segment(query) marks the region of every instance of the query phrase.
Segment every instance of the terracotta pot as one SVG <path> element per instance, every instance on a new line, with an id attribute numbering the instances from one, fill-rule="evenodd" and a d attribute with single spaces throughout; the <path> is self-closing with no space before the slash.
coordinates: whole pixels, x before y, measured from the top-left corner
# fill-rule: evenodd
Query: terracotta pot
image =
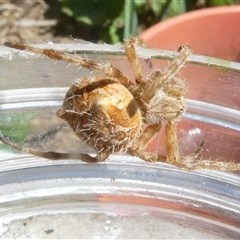
<path id="1" fill-rule="evenodd" d="M 141 36 L 146 42 L 149 47 L 152 47 L 162 49 L 176 50 L 181 45 L 185 43 L 189 45 L 193 48 L 195 54 L 210 56 L 240 62 L 240 6 L 230 6 L 226 7 L 217 7 L 194 11 L 170 19 L 157 24 L 143 32 Z"/>

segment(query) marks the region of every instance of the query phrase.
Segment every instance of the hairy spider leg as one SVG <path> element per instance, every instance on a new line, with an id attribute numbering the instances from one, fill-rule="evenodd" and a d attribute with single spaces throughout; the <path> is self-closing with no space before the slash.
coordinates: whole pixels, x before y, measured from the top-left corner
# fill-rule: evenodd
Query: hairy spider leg
<path id="1" fill-rule="evenodd" d="M 157 79 L 153 78 L 150 77 L 148 81 L 146 81 L 146 84 L 140 96 L 143 101 L 148 102 L 154 97 L 161 88 L 163 84 L 166 85 L 168 81 L 171 81 L 174 77 L 176 73 L 180 70 L 185 63 L 192 52 L 191 48 L 187 45 L 183 45 L 178 54 L 178 55 L 165 70 L 161 73 Z"/>
<path id="2" fill-rule="evenodd" d="M 173 122 L 171 122 L 167 124 L 166 129 L 166 149 L 169 155 L 169 157 L 167 161 L 167 163 L 172 164 L 180 168 L 189 169 L 187 170 L 208 169 L 212 170 L 229 171 L 233 171 L 240 170 L 240 163 L 236 163 L 232 161 L 219 161 L 218 159 L 212 160 L 211 159 L 207 160 L 199 159 L 201 160 L 196 160 L 196 159 L 202 152 L 205 146 L 206 142 L 205 139 L 200 145 L 200 146 L 196 152 L 186 157 L 180 156 L 179 152 L 176 151 L 177 135 L 176 128 L 176 124 Z"/>
<path id="3" fill-rule="evenodd" d="M 134 74 L 136 84 L 140 84 L 140 83 L 144 82 L 143 77 L 142 71 L 141 70 L 139 60 L 136 51 L 136 47 L 138 46 L 142 46 L 144 45 L 142 39 L 140 38 L 135 38 L 131 37 L 126 41 L 125 46 L 125 51 L 129 62 L 131 66 L 132 70 Z"/>
<path id="4" fill-rule="evenodd" d="M 188 163 L 183 161 L 186 160 L 190 160 L 193 162 L 202 152 L 205 145 L 205 141 L 202 142 L 199 148 L 196 152 L 186 157 L 182 157 L 179 152 L 178 142 L 177 135 L 176 123 L 172 121 L 170 121 L 166 124 L 165 135 L 165 143 L 167 155 L 167 163 L 174 165 L 181 168 L 185 168 L 189 169 L 189 164 L 186 164 Z"/>
<path id="5" fill-rule="evenodd" d="M 130 86 L 132 84 L 128 77 L 121 72 L 118 68 L 113 66 L 109 63 L 108 62 L 102 63 L 97 62 L 89 59 L 82 58 L 76 55 L 73 58 L 73 55 L 60 51 L 59 51 L 52 49 L 42 49 L 34 47 L 27 45 L 15 43 L 6 42 L 4 45 L 8 47 L 26 51 L 32 52 L 43 55 L 55 60 L 59 60 L 75 64 L 75 65 L 87 68 L 94 71 L 99 71 L 105 74 L 106 76 L 116 78 L 118 82 L 126 87 Z"/>

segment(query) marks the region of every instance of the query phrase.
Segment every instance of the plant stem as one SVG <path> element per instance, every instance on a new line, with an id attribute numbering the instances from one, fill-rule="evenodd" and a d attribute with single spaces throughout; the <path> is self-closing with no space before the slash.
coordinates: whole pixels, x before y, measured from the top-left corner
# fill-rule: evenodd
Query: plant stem
<path id="1" fill-rule="evenodd" d="M 137 24 L 138 26 L 137 15 L 134 7 L 134 3 L 133 0 L 125 0 L 124 11 L 124 23 L 125 21 L 124 30 L 124 36 L 123 36 L 125 40 L 129 38 L 130 34 L 132 36 L 135 36 L 137 33 Z"/>

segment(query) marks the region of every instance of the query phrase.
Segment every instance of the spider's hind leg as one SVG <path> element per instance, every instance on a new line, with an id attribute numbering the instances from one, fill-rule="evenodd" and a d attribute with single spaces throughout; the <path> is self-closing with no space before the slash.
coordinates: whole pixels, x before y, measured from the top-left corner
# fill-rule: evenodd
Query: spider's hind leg
<path id="1" fill-rule="evenodd" d="M 9 146 L 15 149 L 15 150 L 24 152 L 28 154 L 31 154 L 35 156 L 44 158 L 50 160 L 69 160 L 71 159 L 80 160 L 84 162 L 91 163 L 96 163 L 104 161 L 108 156 L 109 155 L 103 156 L 98 155 L 94 157 L 93 157 L 87 154 L 77 153 L 61 153 L 49 151 L 47 152 L 36 150 L 34 149 L 21 146 L 20 145 L 9 140 L 8 139 L 1 136 L 0 137 L 0 141 Z"/>

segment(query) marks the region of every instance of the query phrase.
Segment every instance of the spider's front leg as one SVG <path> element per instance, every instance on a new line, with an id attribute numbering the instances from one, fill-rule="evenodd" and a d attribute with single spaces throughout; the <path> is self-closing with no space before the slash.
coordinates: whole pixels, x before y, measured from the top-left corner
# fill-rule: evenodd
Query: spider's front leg
<path id="1" fill-rule="evenodd" d="M 130 86 L 132 84 L 126 75 L 120 71 L 117 67 L 112 66 L 111 64 L 107 62 L 103 63 L 98 62 L 75 55 L 52 49 L 43 49 L 23 44 L 6 42 L 4 45 L 8 47 L 26 51 L 33 52 L 37 54 L 44 55 L 52 59 L 59 61 L 63 61 L 74 64 L 80 67 L 84 67 L 90 70 L 97 71 L 104 73 L 106 76 L 111 77 L 117 79 L 119 83 L 120 83 L 126 87 Z"/>

